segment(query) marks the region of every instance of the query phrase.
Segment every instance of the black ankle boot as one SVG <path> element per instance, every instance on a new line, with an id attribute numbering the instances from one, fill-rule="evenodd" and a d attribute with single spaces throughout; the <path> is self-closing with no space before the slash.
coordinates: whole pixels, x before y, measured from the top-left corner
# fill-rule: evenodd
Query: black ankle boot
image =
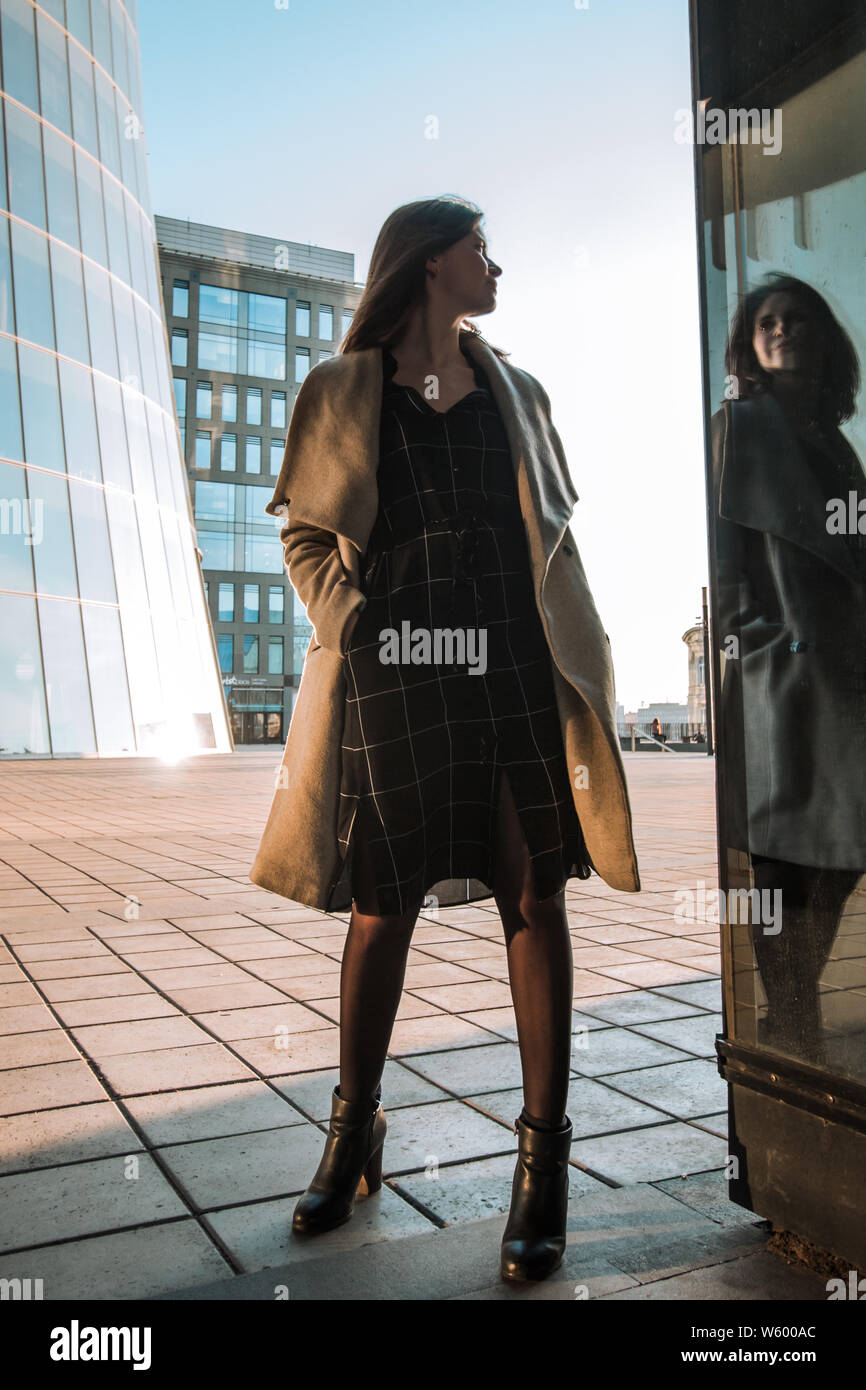
<path id="1" fill-rule="evenodd" d="M 522 1112 L 514 1122 L 519 1141 L 518 1154 L 512 1189 L 511 1207 L 501 1246 L 501 1275 L 504 1280 L 519 1282 L 544 1279 L 561 1264 L 565 1248 L 568 1194 L 568 1162 L 573 1130 L 569 1119 L 560 1130 L 537 1129 L 526 1123 Z"/>
<path id="2" fill-rule="evenodd" d="M 294 1210 L 292 1229 L 297 1234 L 315 1234 L 329 1230 L 349 1220 L 353 1213 L 356 1193 L 372 1194 L 381 1188 L 383 1144 L 387 1126 L 381 1099 L 381 1083 L 372 1097 L 356 1101 L 343 1101 L 337 1085 L 333 1089 L 330 1124 L 323 1155 L 313 1180 L 299 1199 Z"/>

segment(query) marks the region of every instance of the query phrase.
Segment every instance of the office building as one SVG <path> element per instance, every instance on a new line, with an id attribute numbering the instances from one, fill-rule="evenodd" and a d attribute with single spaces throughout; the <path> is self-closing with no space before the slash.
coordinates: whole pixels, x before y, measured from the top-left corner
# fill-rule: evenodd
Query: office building
<path id="1" fill-rule="evenodd" d="M 165 311 L 170 334 L 173 384 L 211 616 L 235 744 L 280 742 L 285 738 L 312 628 L 286 576 L 278 521 L 265 514 L 282 461 L 288 420 L 299 385 L 311 367 L 337 351 L 363 289 L 354 282 L 354 256 L 349 253 L 159 216 L 155 217 Z"/>
<path id="2" fill-rule="evenodd" d="M 230 751 L 232 746 L 206 604 L 175 417 L 149 200 L 135 4 L 108 0 L 3 0 L 0 21 L 3 101 L 0 164 L 0 614 L 4 634 L 0 664 L 0 752 L 8 758 L 156 754 L 172 759 L 197 750 Z"/>

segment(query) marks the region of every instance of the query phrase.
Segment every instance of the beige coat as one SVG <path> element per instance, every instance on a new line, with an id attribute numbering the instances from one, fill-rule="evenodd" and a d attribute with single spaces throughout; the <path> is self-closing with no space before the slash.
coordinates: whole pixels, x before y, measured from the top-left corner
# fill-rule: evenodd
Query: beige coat
<path id="1" fill-rule="evenodd" d="M 311 370 L 301 386 L 291 415 L 282 469 L 267 512 L 287 515 L 281 534 L 289 577 L 313 626 L 272 805 L 250 876 L 255 884 L 317 909 L 341 910 L 350 903 L 334 901 L 333 891 L 344 867 L 338 840 L 342 736 L 346 690 L 344 663 L 351 613 L 367 604 L 361 589 L 361 564 L 378 510 L 379 427 L 383 378 L 383 351 L 377 347 L 327 358 Z M 481 337 L 464 332 L 460 344 L 485 372 L 507 432 L 527 537 L 537 604 L 551 652 L 555 692 L 575 805 L 595 870 L 610 886 L 623 891 L 640 890 L 628 794 L 615 721 L 614 677 L 609 642 L 597 612 L 569 524 L 578 495 L 572 482 L 544 389 L 530 374 L 500 359 Z"/>

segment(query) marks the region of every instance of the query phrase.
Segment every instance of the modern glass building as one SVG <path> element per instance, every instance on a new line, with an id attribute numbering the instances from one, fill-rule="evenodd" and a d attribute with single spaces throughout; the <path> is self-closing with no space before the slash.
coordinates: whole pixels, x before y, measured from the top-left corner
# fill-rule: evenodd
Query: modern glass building
<path id="1" fill-rule="evenodd" d="M 298 387 L 311 367 L 338 350 L 363 289 L 355 283 L 352 253 L 157 216 L 156 230 L 166 316 L 170 331 L 173 383 L 205 580 L 234 740 L 239 744 L 284 741 L 312 628 L 286 576 L 278 523 L 264 512 L 282 463 L 289 418 Z"/>
<path id="2" fill-rule="evenodd" d="M 2 130 L 0 134 L 0 548 L 0 751 L 5 757 L 157 754 L 169 757 L 205 749 L 230 752 L 232 744 L 205 597 L 174 409 L 147 180 L 135 0 L 41 0 L 0 0 L 0 61 L 2 65 Z"/>

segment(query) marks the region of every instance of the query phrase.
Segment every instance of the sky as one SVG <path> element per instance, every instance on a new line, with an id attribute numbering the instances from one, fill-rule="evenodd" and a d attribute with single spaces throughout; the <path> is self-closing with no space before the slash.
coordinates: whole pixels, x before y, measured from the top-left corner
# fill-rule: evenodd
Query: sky
<path id="1" fill-rule="evenodd" d="M 692 147 L 675 141 L 676 111 L 690 105 L 688 0 L 473 0 L 251 0 L 138 0 L 152 210 L 159 214 L 354 252 L 356 281 L 364 281 L 378 228 L 395 205 L 444 192 L 464 195 L 482 207 L 490 254 L 502 268 L 496 312 L 475 320 L 483 334 L 544 384 L 579 497 L 571 526 L 613 652 L 617 699 L 630 711 L 650 702 L 687 700 L 687 649 L 681 636 L 699 618 L 707 555 Z"/>

